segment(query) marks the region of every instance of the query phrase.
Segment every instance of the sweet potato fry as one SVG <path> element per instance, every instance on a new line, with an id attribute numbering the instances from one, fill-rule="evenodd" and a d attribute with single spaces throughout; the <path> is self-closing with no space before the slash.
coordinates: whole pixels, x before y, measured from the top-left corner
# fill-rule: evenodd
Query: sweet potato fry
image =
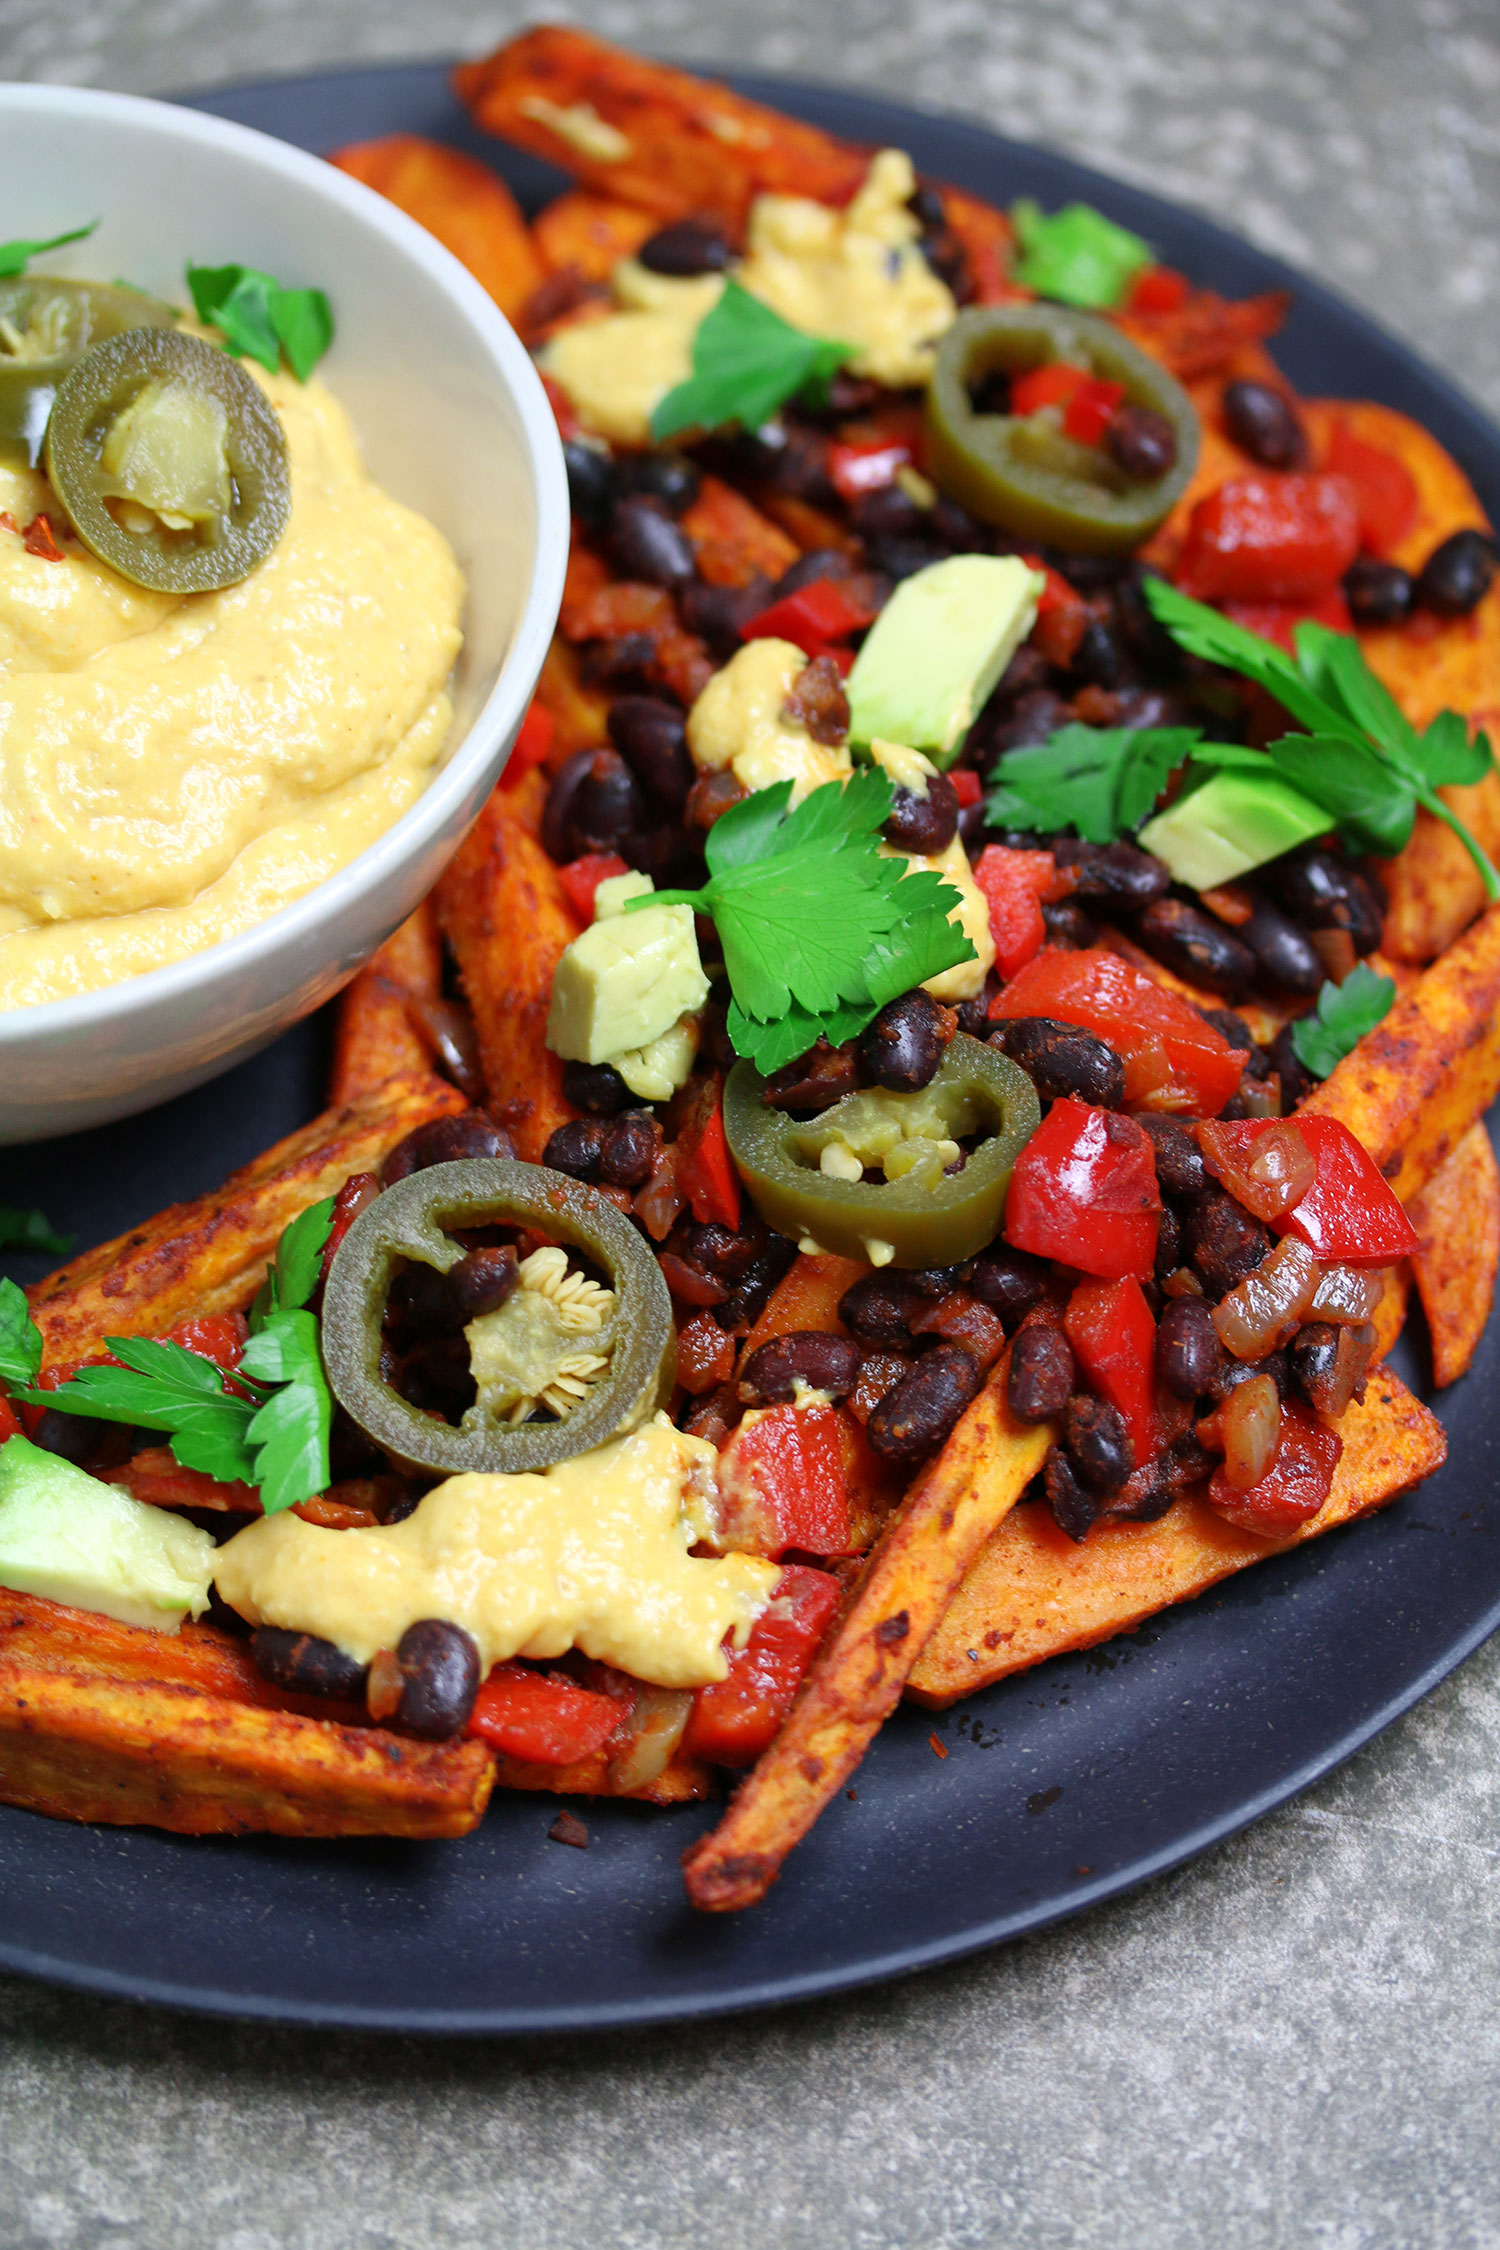
<path id="1" fill-rule="evenodd" d="M 573 271 L 585 281 L 607 281 L 618 261 L 634 254 L 658 227 L 657 215 L 638 204 L 574 189 L 555 199 L 532 222 L 532 232 L 538 250 L 551 274 Z"/>
<path id="2" fill-rule="evenodd" d="M 1410 1261 L 1402 1261 L 1384 1269 L 1384 1290 L 1372 1317 L 1376 1333 L 1374 1359 L 1378 1362 L 1385 1360 L 1403 1331 L 1407 1314 L 1412 1285 Z"/>
<path id="3" fill-rule="evenodd" d="M 543 278 L 545 265 L 517 202 L 504 182 L 483 161 L 412 134 L 396 134 L 332 151 L 328 161 L 385 196 L 431 233 L 464 264 L 509 318 L 515 321 Z"/>
<path id="4" fill-rule="evenodd" d="M 428 898 L 390 937 L 339 998 L 328 1101 L 335 1106 L 361 1099 L 393 1076 L 425 1072 L 429 1067 L 429 1051 L 414 1025 L 407 1005 L 410 996 L 436 1000 L 441 990 L 441 943 L 432 902 Z"/>
<path id="5" fill-rule="evenodd" d="M 93 1249 L 37 1284 L 30 1294 L 32 1313 L 43 1336 L 46 1365 L 82 1360 L 101 1349 L 108 1334 L 154 1335 L 190 1317 L 243 1309 L 255 1295 L 282 1229 L 303 1209 L 333 1192 L 354 1172 L 375 1168 L 395 1143 L 420 1124 L 465 1108 L 464 1096 L 445 1082 L 427 1073 L 392 1080 L 359 1103 L 329 1111 L 275 1146 L 211 1193 L 163 1211 L 130 1233 Z"/>
<path id="6" fill-rule="evenodd" d="M 1387 1368 L 1372 1372 L 1364 1404 L 1351 1406 L 1339 1425 L 1344 1445 L 1329 1498 L 1319 1514 L 1282 1541 L 1265 1540 L 1231 1526 L 1198 1497 L 1182 1499 L 1154 1524 L 1097 1525 L 1080 1545 L 1064 1537 L 1042 1503 L 1021 1509 L 1006 1518 L 976 1559 L 912 1672 L 906 1694 L 918 1703 L 938 1708 L 1016 1671 L 1133 1629 L 1160 1609 L 1195 1596 L 1238 1569 L 1383 1505 L 1442 1465 L 1447 1443 L 1440 1423 Z"/>
<path id="7" fill-rule="evenodd" d="M 787 534 L 732 487 L 715 477 L 704 475 L 697 497 L 679 520 L 694 545 L 699 575 L 713 585 L 742 587 L 760 574 L 775 581 L 798 559 L 799 548 Z"/>
<path id="8" fill-rule="evenodd" d="M 553 974 L 558 958 L 580 929 L 538 834 L 547 785 L 545 774 L 535 771 L 514 791 L 497 790 L 436 888 L 440 923 L 457 958 L 464 987 L 473 1010 L 490 1105 L 507 1121 L 523 1160 L 538 1162 L 552 1131 L 575 1114 L 562 1094 L 563 1063 L 544 1045 Z"/>
<path id="9" fill-rule="evenodd" d="M 1430 1332 L 1434 1382 L 1442 1388 L 1467 1371 L 1489 1316 L 1500 1259 L 1500 1169 L 1484 1122 L 1473 1125 L 1408 1209 L 1421 1242 L 1411 1264 Z"/>
<path id="10" fill-rule="evenodd" d="M 731 1911 L 757 1902 L 775 1880 L 785 1858 L 848 1778 L 898 1699 L 915 1660 L 973 1560 L 1040 1466 L 1053 1436 L 1049 1425 L 1024 1426 L 1011 1419 L 1004 1394 L 1008 1355 L 888 1524 L 850 1603 L 815 1660 L 783 1729 L 744 1782 L 718 1826 L 683 1857 L 688 1894 L 694 1906 L 711 1911 Z"/>
<path id="11" fill-rule="evenodd" d="M 625 199 L 665 218 L 711 212 L 738 229 L 754 194 L 765 191 L 798 194 L 834 204 L 846 201 L 864 176 L 869 154 L 718 85 L 618 49 L 569 26 L 541 24 L 507 43 L 488 59 L 458 66 L 453 76 L 457 92 L 482 128 L 547 159 L 606 197 Z"/>
<path id="12" fill-rule="evenodd" d="M 535 695 L 554 720 L 554 739 L 545 764 L 553 774 L 577 749 L 601 746 L 608 741 L 607 718 L 611 698 L 599 689 L 586 686 L 581 679 L 579 659 L 566 640 L 555 634 L 545 659 Z"/>
<path id="13" fill-rule="evenodd" d="M 1128 313 L 1119 322 L 1126 334 L 1188 384 L 1206 376 L 1240 372 L 1244 354 L 1278 331 L 1284 321 L 1290 304 L 1289 292 L 1269 292 L 1250 299 L 1228 300 L 1207 289 L 1193 289 L 1179 308 L 1161 313 Z"/>
<path id="14" fill-rule="evenodd" d="M 0 1660 L 0 1799 L 53 1817 L 121 1825 L 150 1825 L 185 1834 L 273 1833 L 309 1837 L 376 1835 L 433 1838 L 466 1835 L 480 1820 L 494 1779 L 491 1755 L 478 1741 L 422 1744 L 373 1727 L 350 1727 L 201 1692 L 187 1685 L 99 1679 Z"/>
<path id="15" fill-rule="evenodd" d="M 713 1772 L 699 1761 L 676 1754 L 655 1781 L 636 1791 L 622 1791 L 611 1784 L 609 1751 L 602 1750 L 583 1760 L 564 1766 L 543 1765 L 503 1756 L 496 1759 L 495 1786 L 502 1789 L 604 1797 L 625 1795 L 657 1806 L 699 1801 L 713 1793 Z"/>
<path id="16" fill-rule="evenodd" d="M 766 1342 L 795 1331 L 814 1329 L 836 1334 L 847 1333 L 836 1309 L 845 1291 L 872 1270 L 866 1263 L 830 1254 L 801 1254 L 776 1286 L 741 1347 L 744 1359 Z"/>
<path id="17" fill-rule="evenodd" d="M 1394 1002 L 1388 1014 L 1308 1097 L 1302 1106 L 1308 1113 L 1339 1117 L 1364 1144 L 1398 1196 L 1407 1203 L 1426 1185 L 1500 1090 L 1500 906 L 1495 906 L 1463 933 L 1429 969 Z"/>
<path id="18" fill-rule="evenodd" d="M 945 220 L 965 252 L 974 303 L 996 303 L 1016 294 L 1009 282 L 1013 231 L 1008 214 L 961 189 L 945 185 L 941 192 Z"/>

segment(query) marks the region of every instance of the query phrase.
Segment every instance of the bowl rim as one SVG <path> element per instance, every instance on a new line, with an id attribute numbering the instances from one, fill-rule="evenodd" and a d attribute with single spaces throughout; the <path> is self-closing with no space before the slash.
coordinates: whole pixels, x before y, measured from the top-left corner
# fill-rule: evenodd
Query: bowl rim
<path id="1" fill-rule="evenodd" d="M 528 587 L 506 656 L 491 691 L 414 804 L 351 861 L 263 920 L 184 958 L 83 993 L 0 1012 L 0 1049 L 64 1039 L 201 996 L 222 981 L 256 969 L 384 885 L 450 821 L 497 742 L 520 727 L 560 609 L 568 551 L 569 504 L 564 458 L 553 411 L 530 355 L 494 301 L 452 253 L 392 203 L 322 159 L 257 129 L 153 98 L 89 88 L 0 81 L 0 111 L 107 118 L 229 151 L 337 205 L 423 267 L 478 333 L 516 405 L 536 498 L 536 537 Z"/>

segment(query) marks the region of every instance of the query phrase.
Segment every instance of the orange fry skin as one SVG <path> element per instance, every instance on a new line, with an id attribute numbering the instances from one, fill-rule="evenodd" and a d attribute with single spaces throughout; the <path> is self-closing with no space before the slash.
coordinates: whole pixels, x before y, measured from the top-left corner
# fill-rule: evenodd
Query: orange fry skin
<path id="1" fill-rule="evenodd" d="M 1431 1335 L 1433 1379 L 1440 1388 L 1452 1383 L 1467 1371 L 1490 1314 L 1500 1256 L 1500 1171 L 1485 1124 L 1481 1120 L 1460 1140 L 1450 1156 L 1408 1208 L 1421 1243 L 1410 1262 Z"/>
<path id="2" fill-rule="evenodd" d="M 516 320 L 543 278 L 546 267 L 516 200 L 500 177 L 482 161 L 413 134 L 396 134 L 332 151 L 328 161 L 389 199 L 431 233 L 465 265 L 510 320 Z"/>
<path id="3" fill-rule="evenodd" d="M 441 943 L 432 902 L 427 898 L 384 944 L 346 988 L 338 1002 L 328 1100 L 334 1106 L 360 1099 L 394 1076 L 422 1072 L 429 1068 L 430 1056 L 412 1021 L 408 998 L 437 999 L 441 989 Z"/>
<path id="4" fill-rule="evenodd" d="M 682 527 L 694 545 L 699 573 L 709 584 L 741 588 L 760 574 L 775 581 L 798 559 L 799 548 L 791 537 L 732 487 L 712 475 L 704 475 L 696 498 L 681 516 Z"/>
<path id="5" fill-rule="evenodd" d="M 575 188 L 552 201 L 532 221 L 533 238 L 547 269 L 554 274 L 572 271 L 585 281 L 607 282 L 618 261 L 635 253 L 658 227 L 656 215 L 637 204 Z"/>

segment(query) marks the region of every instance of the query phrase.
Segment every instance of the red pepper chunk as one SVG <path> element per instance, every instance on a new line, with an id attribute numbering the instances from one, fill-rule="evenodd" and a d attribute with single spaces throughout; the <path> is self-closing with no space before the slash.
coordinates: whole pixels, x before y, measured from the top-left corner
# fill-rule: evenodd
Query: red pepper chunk
<path id="1" fill-rule="evenodd" d="M 990 1002 L 990 1019 L 1044 1017 L 1076 1024 L 1108 1042 L 1126 1061 L 1126 1099 L 1133 1105 L 1215 1117 L 1239 1088 L 1244 1058 L 1183 999 L 1107 949 L 1046 947 Z"/>
<path id="2" fill-rule="evenodd" d="M 1052 405 L 1064 405 L 1086 388 L 1093 379 L 1085 367 L 1065 362 L 1051 362 L 1020 374 L 1012 378 L 1010 395 L 1011 413 L 1024 418 Z"/>
<path id="3" fill-rule="evenodd" d="M 783 1570 L 768 1608 L 758 1618 L 745 1648 L 726 1647 L 728 1674 L 724 1680 L 698 1689 L 682 1743 L 683 1754 L 734 1768 L 751 1765 L 774 1739 L 841 1600 L 841 1586 L 833 1575 L 800 1564 Z"/>
<path id="4" fill-rule="evenodd" d="M 1231 478 L 1199 502 L 1192 513 L 1176 571 L 1181 591 L 1203 601 L 1292 602 L 1312 599 L 1338 583 L 1360 549 L 1360 516 L 1353 487 L 1340 475 L 1259 471 Z"/>
<path id="5" fill-rule="evenodd" d="M 559 882 L 573 910 L 583 923 L 588 924 L 594 919 L 596 891 L 602 882 L 629 872 L 627 864 L 618 854 L 590 853 L 558 868 Z"/>
<path id="6" fill-rule="evenodd" d="M 541 1672 L 514 1662 L 496 1664 L 480 1687 L 466 1731 L 503 1754 L 537 1764 L 561 1766 L 586 1758 L 602 1748 L 623 1720 L 628 1707 L 615 1698 L 582 1687 L 562 1674 Z"/>
<path id="7" fill-rule="evenodd" d="M 677 1184 L 699 1224 L 719 1223 L 737 1233 L 741 1206 L 741 1184 L 729 1153 L 723 1124 L 722 1093 L 717 1091 L 712 1108 L 699 1118 L 686 1118 L 678 1142 Z"/>
<path id="8" fill-rule="evenodd" d="M 1040 908 L 1042 899 L 1053 899 L 1058 895 L 1058 872 L 1053 854 L 1045 851 L 1007 848 L 987 845 L 974 868 L 974 878 L 988 904 L 990 932 L 996 946 L 996 963 L 1003 977 L 1012 978 L 1039 952 L 1047 936 Z"/>
<path id="9" fill-rule="evenodd" d="M 1310 621 L 1341 633 L 1354 634 L 1354 622 L 1341 586 L 1332 586 L 1314 598 L 1295 602 L 1257 603 L 1226 601 L 1220 605 L 1225 615 L 1245 628 L 1274 643 L 1289 654 L 1295 654 L 1295 628 L 1300 622 Z"/>
<path id="10" fill-rule="evenodd" d="M 1342 1438 L 1293 1399 L 1282 1403 L 1279 1442 L 1270 1470 L 1254 1485 L 1244 1489 L 1231 1484 L 1222 1468 L 1214 1472 L 1208 1491 L 1209 1504 L 1224 1518 L 1241 1529 L 1266 1537 L 1281 1535 L 1318 1514 L 1328 1497 L 1342 1448 Z"/>
<path id="11" fill-rule="evenodd" d="M 24 1434 L 20 1420 L 8 1397 L 0 1389 L 0 1444 L 15 1436 Z"/>
<path id="12" fill-rule="evenodd" d="M 831 481 L 842 498 L 851 503 L 867 494 L 890 486 L 898 469 L 912 462 L 912 446 L 905 441 L 877 438 L 864 441 L 834 441 L 829 448 L 827 466 Z"/>
<path id="13" fill-rule="evenodd" d="M 249 1333 L 247 1320 L 240 1313 L 199 1317 L 185 1321 L 167 1332 L 163 1339 L 212 1362 L 230 1374 L 238 1370 Z"/>
<path id="14" fill-rule="evenodd" d="M 949 770 L 948 776 L 961 810 L 971 809 L 980 802 L 983 791 L 982 783 L 978 773 L 968 768 L 954 768 Z"/>
<path id="15" fill-rule="evenodd" d="M 1064 433 L 1080 444 L 1099 445 L 1116 412 L 1125 399 L 1125 385 L 1102 378 L 1092 378 L 1067 402 L 1063 417 Z"/>
<path id="16" fill-rule="evenodd" d="M 1379 1266 L 1410 1255 L 1419 1245 L 1410 1219 L 1366 1150 L 1346 1125 L 1332 1117 L 1299 1113 L 1294 1120 L 1316 1163 L 1314 1186 L 1287 1212 L 1271 1222 L 1277 1233 L 1290 1233 L 1307 1243 L 1320 1262 Z M 1200 1141 L 1211 1163 L 1220 1152 L 1240 1163 L 1247 1159 L 1255 1141 L 1278 1121 L 1261 1119 L 1211 1124 L 1200 1129 Z"/>
<path id="17" fill-rule="evenodd" d="M 1357 437 L 1343 420 L 1334 422 L 1325 467 L 1348 480 L 1355 494 L 1362 546 L 1376 556 L 1387 556 L 1413 528 L 1419 505 L 1418 487 L 1404 460 Z"/>
<path id="18" fill-rule="evenodd" d="M 1177 311 L 1185 302 L 1189 287 L 1186 276 L 1176 269 L 1162 266 L 1149 266 L 1139 272 L 1133 280 L 1124 310 L 1130 313 L 1165 313 Z"/>
<path id="19" fill-rule="evenodd" d="M 1006 1203 L 1004 1237 L 1011 1246 L 1107 1280 L 1151 1274 L 1161 1207 L 1151 1142 L 1134 1120 L 1067 1098 L 1057 1100 L 1017 1159 Z"/>
<path id="20" fill-rule="evenodd" d="M 1088 1281 L 1073 1289 L 1063 1321 L 1068 1340 L 1095 1390 L 1118 1409 L 1126 1424 L 1138 1468 L 1152 1458 L 1158 1449 L 1154 1395 L 1156 1327 L 1139 1282 L 1132 1276 L 1113 1281 Z"/>
<path id="21" fill-rule="evenodd" d="M 723 1543 L 729 1548 L 778 1559 L 789 1550 L 828 1558 L 850 1552 L 851 1524 L 840 1416 L 830 1407 L 778 1405 L 741 1424 L 723 1445 L 717 1475 L 722 1507 Z"/>
<path id="22" fill-rule="evenodd" d="M 552 746 L 555 732 L 554 715 L 536 700 L 529 706 L 516 737 L 498 786 L 504 793 L 514 790 L 531 771 L 545 760 Z"/>
<path id="23" fill-rule="evenodd" d="M 792 641 L 811 659 L 825 652 L 832 643 L 873 622 L 876 612 L 856 597 L 846 583 L 831 579 L 817 579 L 769 606 L 740 628 L 740 638 L 745 641 L 768 637 Z"/>

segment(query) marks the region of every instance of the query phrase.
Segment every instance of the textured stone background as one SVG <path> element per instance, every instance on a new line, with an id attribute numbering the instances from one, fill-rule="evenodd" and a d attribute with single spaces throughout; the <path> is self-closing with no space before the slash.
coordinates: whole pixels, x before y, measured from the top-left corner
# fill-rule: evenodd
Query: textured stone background
<path id="1" fill-rule="evenodd" d="M 773 2017 L 556 2047 L 421 2045 L 200 2024 L 0 1981 L 0 2242 L 18 2250 L 629 2250 L 978 2250 L 1067 2250 L 1128 2240 L 1140 2250 L 1490 2250 L 1499 2243 L 1500 1652 L 1493 1646 L 1338 1776 L 1192 1869 L 1036 1941 L 883 1991 Z M 1500 16 L 1491 0 L 1045 0 L 755 0 L 607 0 L 575 12 L 605 34 L 680 53 L 850 82 L 970 112 L 1198 205 L 1341 285 L 1500 410 Z M 484 49 L 527 13 L 448 0 L 0 0 L 0 74 L 158 91 L 381 57 Z"/>

